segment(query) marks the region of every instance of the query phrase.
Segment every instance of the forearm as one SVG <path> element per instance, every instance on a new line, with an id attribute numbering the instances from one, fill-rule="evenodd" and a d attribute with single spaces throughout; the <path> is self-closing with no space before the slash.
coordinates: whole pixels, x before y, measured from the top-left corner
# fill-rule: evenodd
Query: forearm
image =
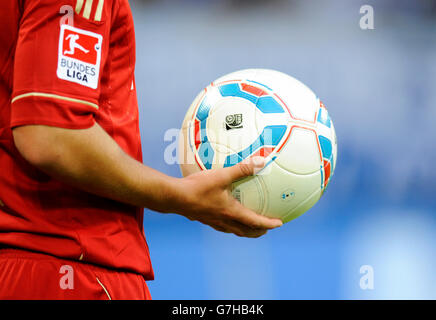
<path id="1" fill-rule="evenodd" d="M 145 207 L 162 212 L 176 211 L 180 204 L 182 196 L 180 190 L 180 179 L 170 177 L 144 165 L 126 154 L 117 144 L 97 123 L 92 128 L 80 130 L 72 130 L 42 126 L 27 126 L 14 129 L 14 135 L 16 146 L 21 153 L 30 163 L 51 176 L 85 191 L 137 206 Z"/>
<path id="2" fill-rule="evenodd" d="M 199 172 L 182 179 L 170 177 L 146 166 L 126 154 L 118 145 L 97 123 L 91 129 L 73 130 L 36 125 L 21 126 L 13 130 L 15 145 L 22 155 L 29 163 L 61 181 L 91 193 L 140 207 L 146 207 L 156 211 L 178 213 L 192 220 L 197 220 L 218 230 L 248 237 L 258 237 L 266 233 L 267 229 L 275 228 L 282 224 L 281 220 L 268 218 L 243 207 L 229 192 L 232 182 L 252 175 L 256 166 L 254 161 L 243 163 L 227 168 Z M 258 169 L 264 166 L 263 160 Z"/>

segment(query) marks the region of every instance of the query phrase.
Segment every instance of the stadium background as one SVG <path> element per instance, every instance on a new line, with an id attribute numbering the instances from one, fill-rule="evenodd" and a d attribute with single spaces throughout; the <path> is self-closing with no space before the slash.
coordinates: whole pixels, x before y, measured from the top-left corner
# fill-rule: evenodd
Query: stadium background
<path id="1" fill-rule="evenodd" d="M 154 299 L 339 299 L 436 298 L 436 175 L 435 164 L 436 112 L 436 6 L 434 1 L 348 1 L 344 0 L 312 1 L 163 0 L 157 1 L 130 0 L 135 20 L 137 43 L 137 81 L 144 159 L 146 164 L 173 176 L 180 176 L 178 165 L 164 163 L 164 151 L 172 141 L 163 141 L 166 130 L 180 127 L 184 114 L 196 94 L 213 79 L 230 72 L 250 67 L 273 68 L 292 75 L 312 88 L 326 105 L 334 122 L 338 138 L 338 160 L 335 175 L 321 201 L 305 215 L 259 239 L 244 239 L 216 232 L 209 228 L 175 215 L 162 215 L 146 210 L 144 223 L 157 280 L 148 283 Z M 365 4 L 373 5 L 375 15 L 375 30 L 361 30 L 359 8 Z M 361 265 L 371 265 L 374 271 L 374 290 L 362 290 L 359 285 Z"/>

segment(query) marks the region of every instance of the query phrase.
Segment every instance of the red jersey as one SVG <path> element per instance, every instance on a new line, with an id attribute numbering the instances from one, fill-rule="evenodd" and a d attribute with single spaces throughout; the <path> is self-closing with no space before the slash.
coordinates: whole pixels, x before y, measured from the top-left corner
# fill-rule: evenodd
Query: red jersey
<path id="1" fill-rule="evenodd" d="M 89 128 L 97 123 L 114 139 L 125 152 L 137 160 L 142 161 L 136 92 L 134 81 L 135 53 L 134 27 L 128 0 L 4 0 L 0 10 L 0 48 L 0 247 L 11 247 L 44 253 L 67 259 L 71 259 L 111 268 L 131 271 L 143 275 L 145 279 L 153 279 L 153 273 L 143 229 L 143 209 L 135 207 L 84 192 L 54 179 L 29 164 L 22 158 L 14 145 L 11 128 L 24 125 L 37 124 L 73 129 Z"/>

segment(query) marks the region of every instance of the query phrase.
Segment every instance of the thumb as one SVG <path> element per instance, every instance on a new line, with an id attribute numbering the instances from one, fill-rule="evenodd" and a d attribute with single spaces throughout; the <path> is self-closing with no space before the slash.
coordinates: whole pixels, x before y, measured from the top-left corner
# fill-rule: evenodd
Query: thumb
<path id="1" fill-rule="evenodd" d="M 265 158 L 258 156 L 251 158 L 247 159 L 231 167 L 224 169 L 227 170 L 230 181 L 231 182 L 253 175 L 260 171 L 265 165 Z"/>

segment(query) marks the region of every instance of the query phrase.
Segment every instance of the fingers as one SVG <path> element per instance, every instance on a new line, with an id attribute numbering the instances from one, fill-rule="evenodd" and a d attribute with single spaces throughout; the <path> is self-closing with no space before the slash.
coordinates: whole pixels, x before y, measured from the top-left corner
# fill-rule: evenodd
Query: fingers
<path id="1" fill-rule="evenodd" d="M 237 221 L 229 221 L 228 223 L 232 228 L 234 230 L 233 233 L 238 236 L 242 237 L 257 238 L 261 236 L 266 234 L 268 230 L 266 229 L 255 229 L 247 226 Z"/>
<path id="2" fill-rule="evenodd" d="M 237 232 L 239 231 L 231 232 L 237 236 L 241 237 L 250 238 L 258 238 L 266 234 L 267 232 L 267 230 L 261 230 L 263 231 L 257 230 L 249 230 L 251 231 L 243 232 Z"/>
<path id="3" fill-rule="evenodd" d="M 216 230 L 225 233 L 232 233 L 240 237 L 257 238 L 267 233 L 267 230 L 263 229 L 253 229 L 248 227 L 241 224 L 236 221 L 233 221 L 229 220 L 231 221 L 222 222 L 218 225 L 214 224 L 210 224 L 211 227 Z"/>
<path id="4" fill-rule="evenodd" d="M 256 213 L 240 204 L 236 199 L 232 208 L 232 212 L 231 214 L 234 218 L 234 219 L 247 226 L 251 228 L 258 229 L 273 229 L 282 226 L 283 222 L 279 219 L 266 217 Z"/>
<path id="5" fill-rule="evenodd" d="M 282 226 L 283 222 L 279 219 L 266 217 L 256 213 L 253 211 L 245 207 L 236 200 L 232 198 L 232 204 L 227 207 L 227 211 L 222 215 L 220 220 L 215 220 L 214 223 L 207 223 L 215 229 L 222 232 L 233 233 L 238 236 L 243 237 L 257 238 L 267 233 L 268 230 Z"/>
<path id="6" fill-rule="evenodd" d="M 270 218 L 260 215 L 246 208 L 235 200 L 235 203 L 227 213 L 222 215 L 219 220 L 215 219 L 211 220 L 207 219 L 199 219 L 199 221 L 210 226 L 219 232 L 232 233 L 238 236 L 242 237 L 257 238 L 267 233 L 268 230 L 279 227 L 283 224 L 280 219 Z"/>
<path id="7" fill-rule="evenodd" d="M 262 157 L 254 157 L 245 160 L 231 167 L 223 169 L 228 173 L 228 177 L 229 179 L 228 183 L 239 180 L 246 177 L 250 176 L 259 171 L 264 167 L 265 163 L 265 159 Z"/>

